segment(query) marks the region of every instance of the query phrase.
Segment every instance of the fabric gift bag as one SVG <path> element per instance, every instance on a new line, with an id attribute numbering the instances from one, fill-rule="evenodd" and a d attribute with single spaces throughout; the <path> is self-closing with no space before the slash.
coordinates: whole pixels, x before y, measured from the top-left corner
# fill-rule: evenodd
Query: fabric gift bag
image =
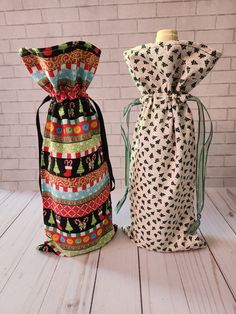
<path id="1" fill-rule="evenodd" d="M 124 196 L 117 205 L 116 209 L 118 213 L 129 192 L 131 207 L 131 225 L 122 227 L 124 231 L 137 246 L 156 251 L 168 252 L 201 248 L 206 246 L 205 240 L 196 232 L 200 224 L 201 214 L 204 204 L 204 191 L 205 173 L 209 146 L 213 135 L 212 123 L 208 111 L 199 99 L 189 93 L 209 72 L 214 66 L 221 55 L 219 51 L 212 49 L 206 45 L 190 41 L 172 41 L 145 44 L 124 52 L 124 56 L 133 80 L 141 93 L 141 97 L 130 104 L 124 109 L 129 134 L 129 119 L 131 108 L 141 104 L 141 108 L 135 127 L 132 144 L 129 143 L 129 138 L 122 126 L 122 133 L 126 146 L 126 191 Z M 194 120 L 188 102 L 195 104 L 198 111 L 198 123 L 197 140 L 195 144 Z M 206 134 L 206 128 L 205 119 L 207 115 L 210 123 L 209 134 Z M 194 196 L 196 196 L 196 216 L 194 210 Z"/>
<path id="2" fill-rule="evenodd" d="M 24 64 L 35 81 L 49 94 L 38 108 L 36 119 L 38 135 L 39 153 L 39 185 L 42 198 L 44 227 L 47 239 L 44 243 L 37 246 L 38 251 L 51 252 L 61 256 L 74 256 L 86 253 L 100 248 L 112 239 L 118 226 L 112 224 L 112 212 L 110 191 L 114 189 L 115 183 L 109 158 L 105 129 L 102 115 L 98 106 L 88 95 L 86 91 L 95 74 L 98 64 L 101 50 L 90 43 L 80 41 L 76 41 L 45 48 L 21 48 L 19 52 Z M 40 130 L 39 108 L 50 99 L 50 103 L 43 137 Z"/>

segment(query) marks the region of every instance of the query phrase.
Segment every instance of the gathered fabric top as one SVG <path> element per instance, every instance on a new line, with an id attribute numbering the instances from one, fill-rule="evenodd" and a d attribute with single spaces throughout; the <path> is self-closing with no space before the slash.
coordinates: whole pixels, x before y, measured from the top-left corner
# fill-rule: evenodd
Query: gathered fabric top
<path id="1" fill-rule="evenodd" d="M 54 46 L 42 48 L 20 48 L 19 53 L 27 69 L 35 81 L 40 86 L 59 102 L 61 102 L 66 99 L 71 100 L 80 97 L 87 97 L 86 91 L 96 72 L 101 52 L 101 50 L 92 44 L 84 41 L 71 41 Z"/>
<path id="2" fill-rule="evenodd" d="M 161 94 L 177 95 L 188 94 L 208 73 L 214 66 L 217 61 L 222 54 L 220 51 L 215 50 L 204 44 L 198 43 L 191 41 L 177 40 L 171 40 L 169 41 L 143 44 L 126 51 L 123 54 L 129 69 L 131 75 L 142 96 L 146 96 L 152 94 L 160 95 Z"/>

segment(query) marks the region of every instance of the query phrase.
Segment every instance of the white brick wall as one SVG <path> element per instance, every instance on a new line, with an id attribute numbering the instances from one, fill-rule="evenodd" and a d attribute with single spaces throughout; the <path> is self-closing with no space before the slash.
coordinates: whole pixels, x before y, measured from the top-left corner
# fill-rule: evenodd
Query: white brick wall
<path id="1" fill-rule="evenodd" d="M 147 42 L 154 42 L 157 30 L 164 28 L 177 28 L 180 39 L 192 40 L 205 43 L 222 51 L 223 55 L 213 71 L 192 93 L 199 96 L 207 107 L 213 120 L 214 135 L 208 158 L 207 186 L 227 186 L 236 185 L 236 24 L 236 0 L 187 0 L 86 0 L 0 0 L 0 159 L 0 188 L 13 189 L 38 189 L 38 158 L 35 118 L 36 110 L 45 94 L 33 81 L 22 64 L 18 52 L 19 47 L 41 47 L 58 44 L 68 40 L 87 40 L 102 48 L 102 54 L 96 75 L 89 90 L 90 95 L 98 101 L 104 114 L 111 158 L 118 187 L 124 186 L 124 150 L 120 132 L 121 110 L 131 99 L 140 96 L 132 81 L 122 55 L 125 49 Z M 47 106 L 43 106 L 41 116 L 42 128 L 46 118 Z M 132 129 L 138 113 L 136 109 L 131 118 Z M 192 106 L 194 116 L 196 117 L 196 108 Z"/>

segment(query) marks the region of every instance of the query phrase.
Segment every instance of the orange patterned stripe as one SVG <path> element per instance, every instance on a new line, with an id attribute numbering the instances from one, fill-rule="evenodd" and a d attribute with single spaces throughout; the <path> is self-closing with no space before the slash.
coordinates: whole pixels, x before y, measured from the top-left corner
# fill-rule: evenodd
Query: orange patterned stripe
<path id="1" fill-rule="evenodd" d="M 32 55 L 24 56 L 22 59 L 26 66 L 30 68 L 39 65 L 43 70 L 50 71 L 56 70 L 61 65 L 69 63 L 72 64 L 77 64 L 79 59 L 80 64 L 81 63 L 86 64 L 86 67 L 93 68 L 91 67 L 97 68 L 99 57 L 94 54 L 91 52 L 78 49 L 73 51 L 66 53 L 61 54 L 57 56 L 46 58 L 40 57 L 36 55 Z"/>
<path id="2" fill-rule="evenodd" d="M 41 179 L 45 179 L 45 180 L 50 182 L 50 184 L 54 184 L 57 186 L 74 188 L 72 187 L 81 187 L 91 183 L 97 180 L 101 177 L 108 172 L 107 162 L 104 162 L 100 168 L 82 177 L 76 178 L 64 178 L 56 176 L 50 173 L 45 169 L 41 169 Z"/>

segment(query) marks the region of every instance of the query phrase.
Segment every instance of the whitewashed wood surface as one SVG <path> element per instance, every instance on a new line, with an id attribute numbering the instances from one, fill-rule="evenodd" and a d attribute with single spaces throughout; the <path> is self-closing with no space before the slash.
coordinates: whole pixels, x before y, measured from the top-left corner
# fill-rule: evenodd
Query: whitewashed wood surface
<path id="1" fill-rule="evenodd" d="M 120 229 L 112 241 L 101 249 L 86 255 L 68 258 L 40 252 L 35 249 L 36 245 L 43 242 L 44 238 L 42 208 L 40 193 L 28 192 L 12 192 L 0 190 L 0 314 L 23 314 L 27 313 L 54 314 L 62 313 L 93 314 L 183 314 L 187 313 L 196 314 L 236 314 L 236 188 L 208 188 L 206 192 L 205 204 L 200 231 L 207 241 L 209 247 L 193 251 L 173 253 L 158 253 L 136 248 Z M 128 201 L 118 215 L 113 215 L 114 222 L 121 226 L 129 223 L 129 206 Z M 112 191 L 113 207 L 122 196 L 122 190 Z"/>

